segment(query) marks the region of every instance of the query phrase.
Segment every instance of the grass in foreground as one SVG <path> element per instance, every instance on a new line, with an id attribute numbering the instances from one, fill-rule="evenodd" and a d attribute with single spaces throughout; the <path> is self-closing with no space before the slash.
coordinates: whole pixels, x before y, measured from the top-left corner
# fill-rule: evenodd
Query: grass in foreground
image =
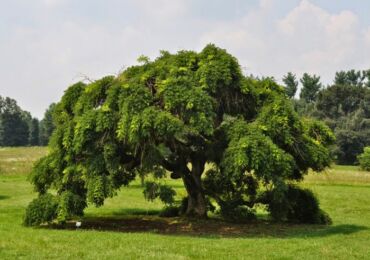
<path id="1" fill-rule="evenodd" d="M 302 185 L 311 189 L 318 195 L 323 209 L 329 213 L 334 222 L 332 226 L 325 227 L 321 226 L 270 224 L 261 222 L 255 225 L 236 225 L 215 220 L 205 221 L 194 220 L 190 221 L 179 218 L 162 219 L 155 216 L 162 206 L 159 202 L 149 203 L 144 200 L 139 182 L 135 182 L 127 188 L 122 188 L 117 196 L 107 200 L 104 206 L 100 208 L 88 207 L 82 226 L 86 229 L 77 229 L 71 226 L 64 230 L 40 228 L 26 228 L 21 225 L 25 207 L 36 196 L 27 180 L 27 166 L 21 166 L 24 171 L 0 173 L 0 259 L 13 259 L 17 258 L 34 259 L 52 258 L 65 259 L 85 258 L 90 259 L 134 259 L 138 258 L 183 259 L 197 258 L 236 259 L 244 258 L 277 259 L 354 259 L 370 259 L 370 236 L 370 173 L 359 172 L 355 169 L 349 170 L 334 169 L 322 174 L 310 174 Z M 0 149 L 0 162 L 2 163 L 8 156 L 20 158 L 33 148 L 19 148 L 6 155 Z M 174 182 L 180 195 L 185 194 L 180 182 Z M 32 156 L 33 160 L 38 156 Z"/>

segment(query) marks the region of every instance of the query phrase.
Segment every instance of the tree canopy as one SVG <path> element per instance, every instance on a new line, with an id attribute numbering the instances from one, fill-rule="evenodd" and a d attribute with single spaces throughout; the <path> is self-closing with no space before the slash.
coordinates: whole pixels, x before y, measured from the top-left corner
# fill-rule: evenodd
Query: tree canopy
<path id="1" fill-rule="evenodd" d="M 17 101 L 11 98 L 0 96 L 0 146 L 24 146 L 31 145 L 29 146 L 47 145 L 50 137 L 54 129 L 54 125 L 52 115 L 55 104 L 51 104 L 44 114 L 44 118 L 40 121 L 36 118 L 32 117 L 31 113 L 22 109 L 17 103 Z"/>
<path id="2" fill-rule="evenodd" d="M 337 72 L 335 79 L 333 84 L 318 91 L 314 102 L 307 102 L 303 99 L 299 100 L 294 100 L 298 112 L 302 115 L 316 118 L 323 121 L 334 131 L 336 138 L 336 145 L 333 147 L 332 152 L 336 159 L 336 162 L 340 164 L 356 164 L 358 155 L 362 152 L 365 147 L 370 145 L 370 104 L 369 71 L 359 71 L 352 70 Z"/>
<path id="3" fill-rule="evenodd" d="M 288 72 L 288 74 L 283 77 L 283 81 L 285 85 L 285 87 L 286 93 L 289 98 L 294 98 L 295 95 L 298 87 L 298 82 L 296 78 L 296 75 L 290 72 Z"/>
<path id="4" fill-rule="evenodd" d="M 128 68 L 116 77 L 108 76 L 88 84 L 79 82 L 69 87 L 55 108 L 54 119 L 55 128 L 49 147 L 50 152 L 35 165 L 31 180 L 41 196 L 29 205 L 28 212 L 39 208 L 33 205 L 49 200 L 55 211 L 47 221 L 55 218 L 62 222 L 74 216 L 80 216 L 88 203 L 100 206 L 122 186 L 127 185 L 139 174 L 151 174 L 158 178 L 169 174 L 171 178 L 182 179 L 188 195 L 183 204 L 183 213 L 189 216 L 206 217 L 210 204 L 216 203 L 225 217 L 238 213 L 246 218 L 253 215 L 253 208 L 256 203 L 265 203 L 273 214 L 282 205 L 287 205 L 285 213 L 275 218 L 286 219 L 297 214 L 306 206 L 294 207 L 294 200 L 304 198 L 316 205 L 316 201 L 312 194 L 294 187 L 291 183 L 302 179 L 309 169 L 320 171 L 330 164 L 330 153 L 328 147 L 334 140 L 332 132 L 320 122 L 300 118 L 295 111 L 283 88 L 270 78 L 258 79 L 243 76 L 240 66 L 235 58 L 222 49 L 210 44 L 199 53 L 192 51 L 181 51 L 174 55 L 164 51 L 153 61 L 141 58 L 141 64 Z M 170 187 L 147 185 L 151 189 L 156 187 L 161 199 L 170 203 L 174 193 Z M 317 205 L 314 219 L 306 220 L 297 217 L 296 221 L 317 222 L 322 219 Z M 47 192 L 51 187 L 58 192 L 55 198 Z M 31 218 L 31 212 L 25 217 Z"/>
<path id="5" fill-rule="evenodd" d="M 368 171 L 370 171 L 370 147 L 365 147 L 363 153 L 358 156 L 358 158 L 360 165 L 361 169 Z"/>
<path id="6" fill-rule="evenodd" d="M 301 77 L 302 88 L 300 94 L 300 98 L 304 100 L 309 103 L 311 103 L 315 101 L 318 93 L 322 86 L 320 82 L 320 77 L 315 75 L 310 75 L 306 73 L 304 73 L 302 79 Z"/>
<path id="7" fill-rule="evenodd" d="M 51 103 L 45 112 L 44 114 L 44 118 L 40 121 L 39 128 L 39 144 L 42 145 L 47 145 L 54 129 L 55 128 L 53 120 L 53 112 L 55 107 L 55 103 Z"/>
<path id="8" fill-rule="evenodd" d="M 8 97 L 4 98 L 0 96 L 0 146 L 23 146 L 29 144 L 29 124 L 32 118 L 29 113 L 24 111 L 18 106 L 16 101 Z"/>

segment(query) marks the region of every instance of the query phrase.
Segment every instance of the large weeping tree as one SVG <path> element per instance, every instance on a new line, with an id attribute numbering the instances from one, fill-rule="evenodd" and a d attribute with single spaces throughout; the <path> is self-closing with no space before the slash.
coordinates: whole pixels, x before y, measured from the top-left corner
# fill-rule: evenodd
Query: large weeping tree
<path id="1" fill-rule="evenodd" d="M 265 203 L 275 218 L 286 219 L 294 213 L 294 205 L 308 197 L 309 202 L 316 201 L 311 193 L 292 184 L 301 179 L 311 169 L 318 172 L 330 164 L 328 145 L 333 141 L 333 136 L 327 127 L 319 123 L 299 118 L 285 95 L 285 91 L 270 78 L 258 79 L 243 76 L 238 61 L 224 50 L 208 44 L 200 53 L 189 51 L 181 51 L 173 55 L 163 50 L 155 62 L 141 56 L 140 65 L 129 67 L 117 77 L 109 76 L 88 84 L 78 83 L 68 88 L 54 111 L 55 129 L 49 147 L 49 154 L 35 165 L 31 179 L 40 196 L 32 202 L 27 210 L 26 223 L 31 224 L 57 219 L 61 221 L 83 214 L 84 208 L 90 203 L 100 206 L 122 186 L 128 185 L 138 175 L 169 176 L 174 179 L 181 179 L 187 192 L 183 213 L 188 216 L 206 217 L 209 201 L 216 203 L 225 216 L 247 211 L 246 217 L 250 215 L 256 203 Z M 56 189 L 56 195 L 48 194 L 49 189 Z"/>

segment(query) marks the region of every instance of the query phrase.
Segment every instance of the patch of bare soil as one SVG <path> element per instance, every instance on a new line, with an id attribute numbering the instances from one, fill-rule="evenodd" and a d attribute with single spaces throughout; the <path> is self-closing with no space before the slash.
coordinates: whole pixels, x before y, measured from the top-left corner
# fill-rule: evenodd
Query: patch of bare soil
<path id="1" fill-rule="evenodd" d="M 300 233 L 305 230 L 319 230 L 325 228 L 321 226 L 315 226 L 284 224 L 272 224 L 268 222 L 260 221 L 248 224 L 238 224 L 230 223 L 217 219 L 209 219 L 203 220 L 180 218 L 139 217 L 135 216 L 134 218 L 124 218 L 120 219 L 108 218 L 89 218 L 82 220 L 81 226 L 77 228 L 76 226 L 76 222 L 69 222 L 62 228 L 73 230 L 83 230 L 113 231 L 118 232 L 149 232 L 161 234 L 186 235 L 197 236 L 201 235 L 228 236 L 247 236 L 251 235 L 264 237 L 265 236 L 274 236 L 283 237 L 290 233 L 297 231 Z"/>

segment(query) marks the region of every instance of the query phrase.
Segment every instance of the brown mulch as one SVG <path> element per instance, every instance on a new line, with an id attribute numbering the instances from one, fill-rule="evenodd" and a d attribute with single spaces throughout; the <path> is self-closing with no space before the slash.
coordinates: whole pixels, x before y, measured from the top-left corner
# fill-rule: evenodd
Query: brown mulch
<path id="1" fill-rule="evenodd" d="M 253 223 L 243 224 L 236 224 L 227 222 L 217 219 L 211 219 L 203 220 L 179 218 L 139 217 L 136 216 L 132 218 L 122 218 L 118 219 L 112 218 L 87 218 L 83 220 L 81 227 L 77 228 L 75 222 L 70 222 L 63 226 L 63 229 L 75 230 L 91 230 L 104 231 L 127 232 L 149 232 L 161 234 L 188 235 L 200 235 L 233 236 L 274 236 L 283 237 L 294 230 L 300 232 L 308 228 L 307 226 L 282 224 L 273 224 L 261 221 Z M 313 229 L 322 229 L 322 227 L 316 227 Z M 308 229 L 312 230 L 312 226 Z M 51 227 L 56 229 L 56 226 Z"/>

